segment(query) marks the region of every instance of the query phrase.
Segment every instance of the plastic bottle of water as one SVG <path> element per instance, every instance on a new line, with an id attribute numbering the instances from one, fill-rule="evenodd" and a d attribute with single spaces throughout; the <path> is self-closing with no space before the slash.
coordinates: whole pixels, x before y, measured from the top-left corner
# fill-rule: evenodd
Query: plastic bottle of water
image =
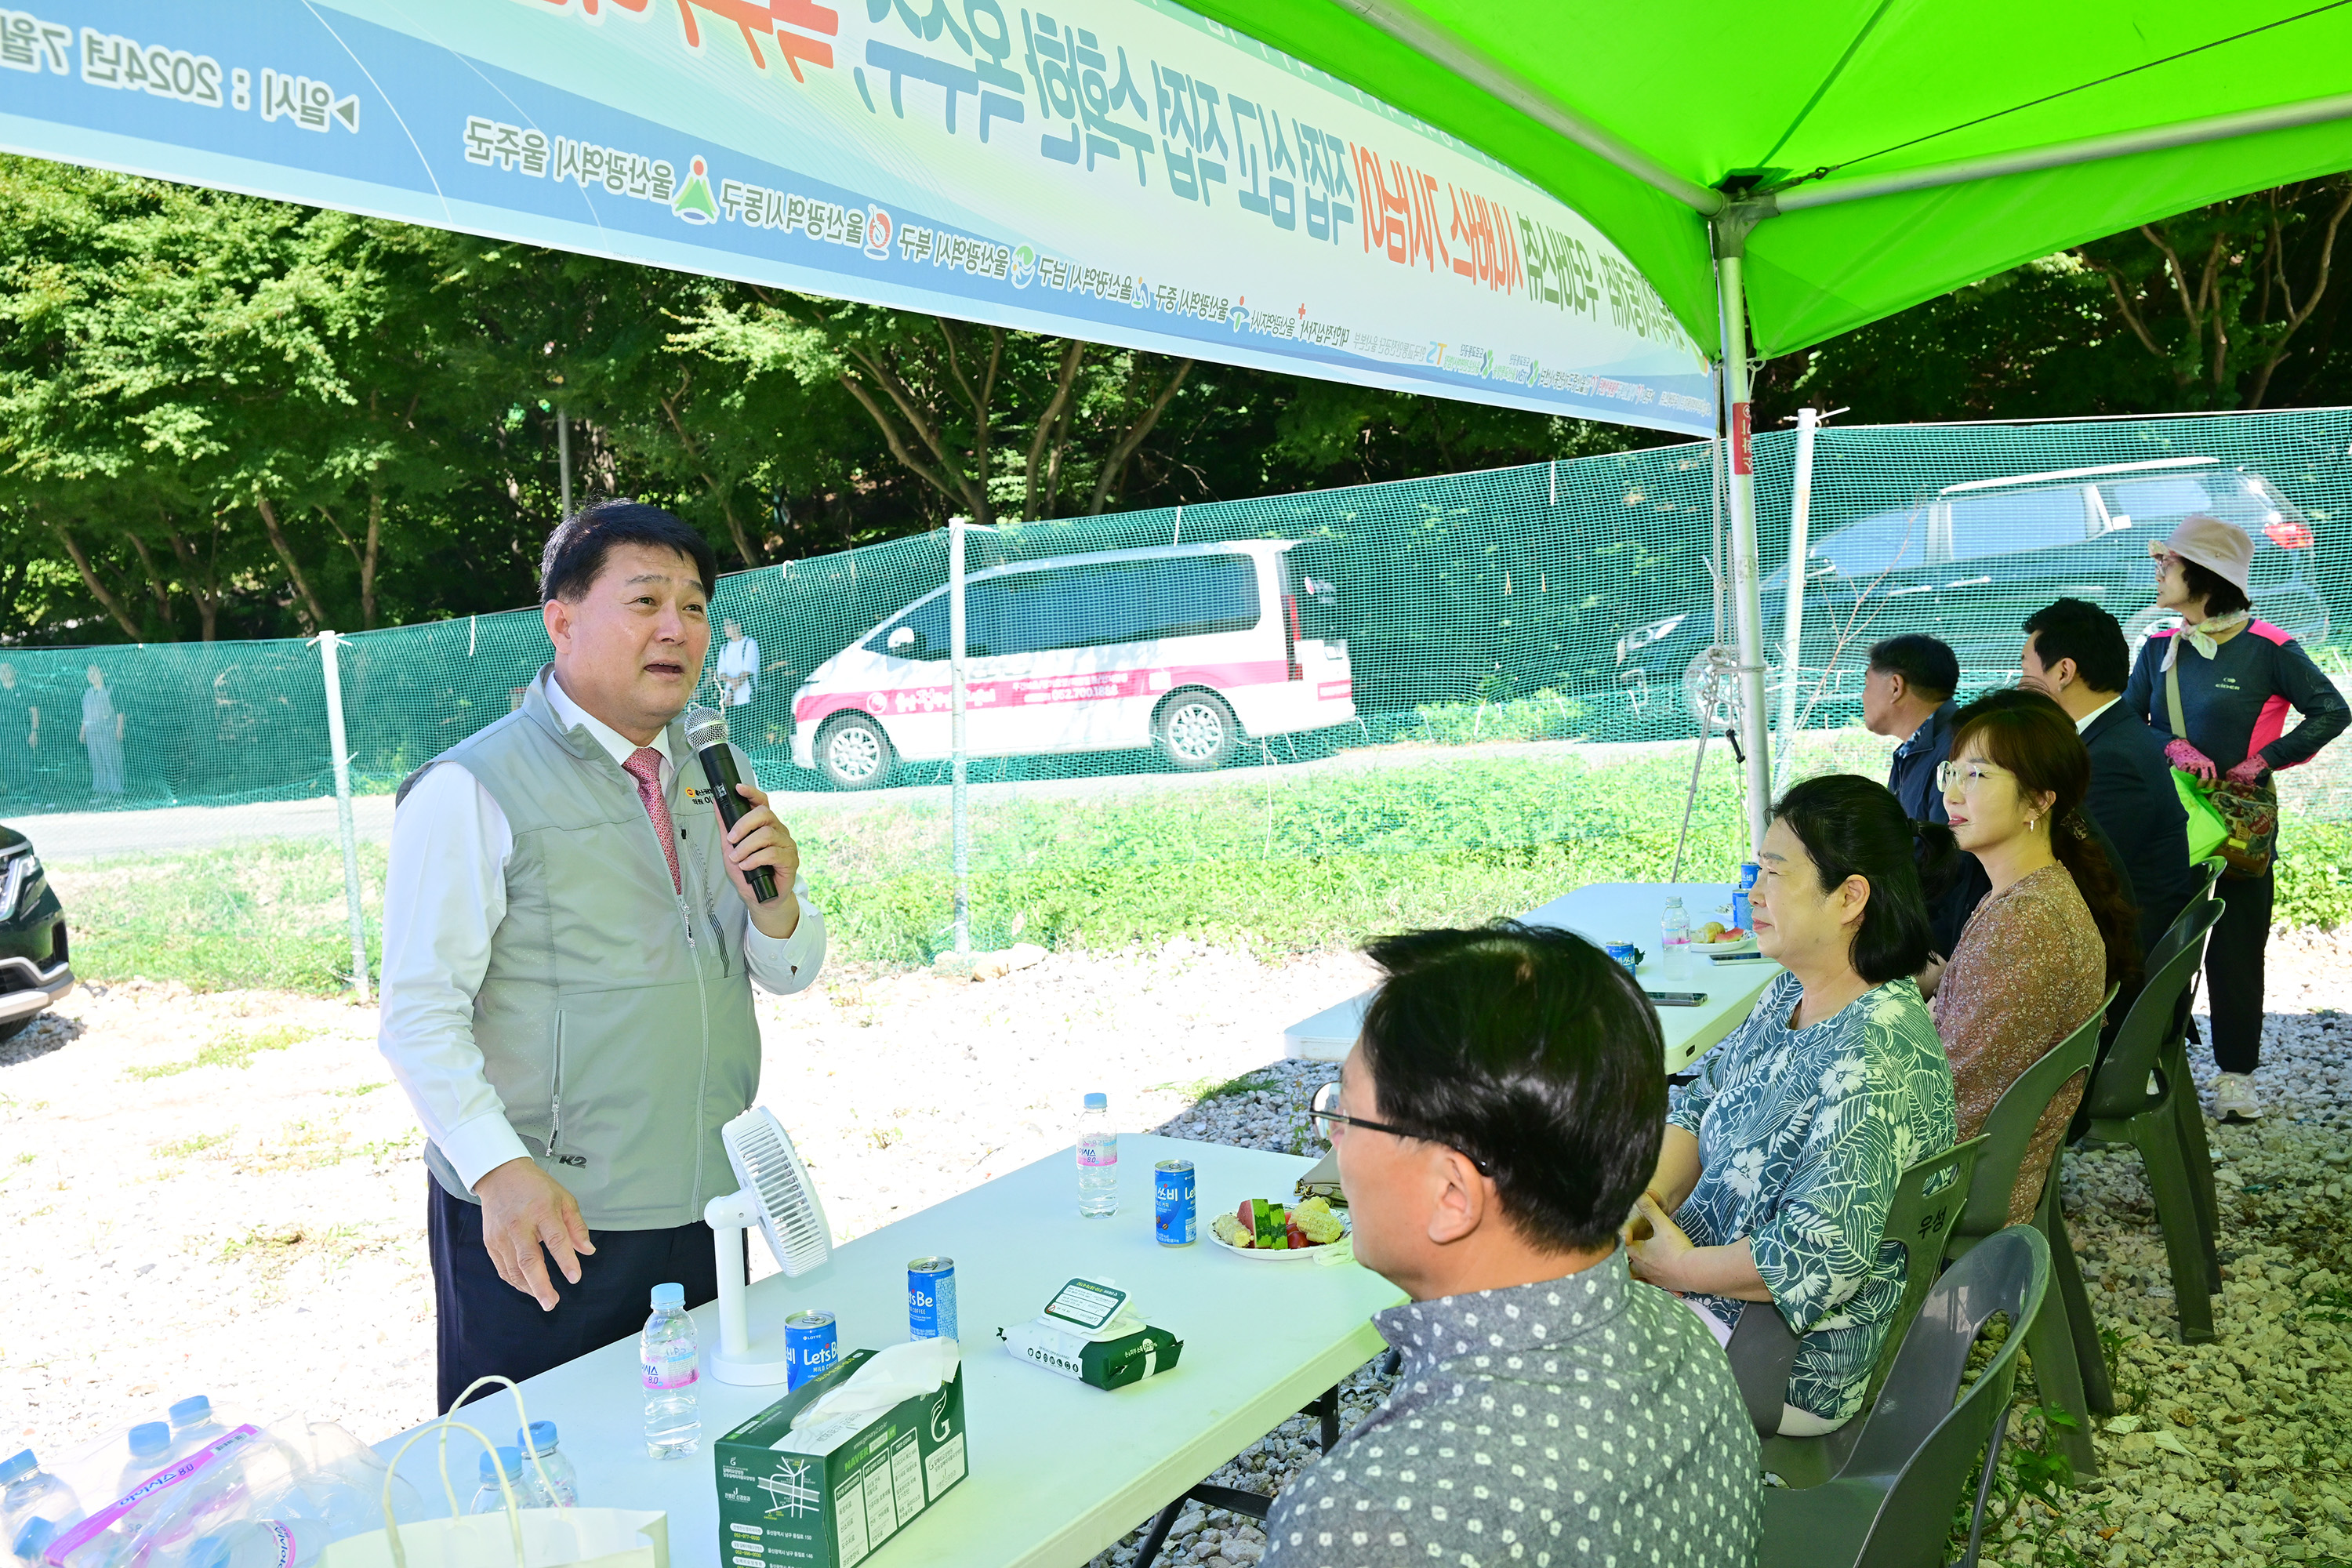
<path id="1" fill-rule="evenodd" d="M 1083 1217 L 1106 1217 L 1116 1214 L 1118 1204 L 1118 1136 L 1108 1112 L 1106 1094 L 1091 1091 L 1085 1098 L 1076 1150 L 1079 1201 L 1078 1211 Z"/>
<path id="2" fill-rule="evenodd" d="M 652 1312 L 641 1334 L 640 1348 L 645 1408 L 644 1427 L 647 1454 L 656 1459 L 678 1458 L 699 1451 L 699 1423 L 697 1398 L 698 1352 L 693 1322 L 684 1310 L 683 1288 L 677 1283 L 655 1285 L 651 1293 Z"/>
<path id="3" fill-rule="evenodd" d="M 172 1436 L 170 1426 L 164 1422 L 147 1422 L 131 1426 L 128 1437 L 129 1457 L 121 1474 L 117 1496 L 125 1496 L 167 1464 Z"/>
<path id="4" fill-rule="evenodd" d="M 255 1519 L 235 1521 L 215 1532 L 198 1538 L 190 1545 L 183 1568 L 304 1568 L 323 1554 L 330 1532 L 322 1521 L 293 1517 L 286 1520 Z"/>
<path id="5" fill-rule="evenodd" d="M 172 1438 L 168 1458 L 174 1461 L 201 1449 L 226 1434 L 227 1429 L 215 1418 L 207 1395 L 198 1394 L 174 1403 L 168 1411 Z"/>
<path id="6" fill-rule="evenodd" d="M 84 1517 L 76 1494 L 63 1480 L 40 1469 L 34 1452 L 26 1448 L 0 1462 L 0 1549 L 28 1559 L 47 1543 L 46 1535 L 30 1553 L 14 1545 L 20 1534 L 37 1521 L 47 1523 L 49 1534 Z"/>
<path id="7" fill-rule="evenodd" d="M 508 1486 L 511 1488 L 519 1510 L 545 1505 L 534 1500 L 532 1489 L 528 1483 L 523 1461 L 517 1447 L 503 1446 L 481 1455 L 478 1466 L 479 1485 L 467 1511 L 473 1514 L 503 1513 L 507 1505 L 499 1478 L 503 1469 Z M 193 1562 L 188 1568 L 198 1568 Z"/>
<path id="8" fill-rule="evenodd" d="M 1688 952 L 1690 937 L 1690 925 L 1682 897 L 1670 895 L 1666 900 L 1661 928 L 1663 957 L 1685 956 Z"/>
<path id="9" fill-rule="evenodd" d="M 555 1423 L 541 1419 L 517 1432 L 517 1447 L 525 1458 L 524 1473 L 536 1493 L 552 1488 L 551 1504 L 564 1509 L 578 1506 L 577 1473 L 570 1461 L 559 1452 L 560 1436 Z M 541 1470 L 544 1469 L 546 1485 L 541 1486 Z M 530 1461 L 534 1452 L 538 1458 L 535 1464 Z"/>
<path id="10" fill-rule="evenodd" d="M 34 1516 L 17 1529 L 8 1542 L 9 1549 L 16 1560 L 28 1568 L 32 1568 L 50 1542 L 60 1532 L 58 1524 L 45 1517 Z"/>

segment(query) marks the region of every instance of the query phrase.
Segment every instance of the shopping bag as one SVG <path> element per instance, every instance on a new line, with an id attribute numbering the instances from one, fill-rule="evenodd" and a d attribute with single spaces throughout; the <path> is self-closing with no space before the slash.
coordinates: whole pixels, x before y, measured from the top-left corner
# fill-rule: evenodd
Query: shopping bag
<path id="1" fill-rule="evenodd" d="M 2214 855 L 2229 836 L 2228 825 L 2208 798 L 2202 783 L 2196 775 L 2177 768 L 2171 771 L 2177 792 L 2187 816 L 2188 860 L 2192 866 Z"/>
<path id="2" fill-rule="evenodd" d="M 2268 775 L 2254 784 L 2221 778 L 2210 784 L 2177 768 L 2172 774 L 2188 817 L 2189 863 L 2193 864 L 2218 854 L 2225 860 L 2224 878 L 2256 880 L 2269 872 L 2274 857 L 2277 823 L 2277 798 L 2274 782 Z M 2165 672 L 2168 714 L 2174 736 L 2186 738 L 2176 662 Z"/>
<path id="3" fill-rule="evenodd" d="M 669 1568 L 666 1512 L 594 1508 L 521 1510 L 504 1474 L 499 1479 L 506 1507 L 500 1514 L 464 1515 L 449 1478 L 446 1447 L 450 1429 L 467 1431 L 487 1448 L 494 1447 L 488 1436 L 454 1415 L 413 1434 L 395 1455 L 386 1482 L 386 1527 L 331 1544 L 320 1568 Z M 439 1434 L 441 1476 L 453 1517 L 400 1525 L 394 1518 L 389 1498 L 392 1479 L 410 1446 L 435 1431 Z M 487 1382 L 503 1384 L 514 1394 L 519 1424 L 527 1430 L 530 1421 L 518 1386 L 501 1377 L 479 1380 L 465 1394 Z M 535 1453 L 530 1458 L 545 1486 L 548 1480 Z"/>

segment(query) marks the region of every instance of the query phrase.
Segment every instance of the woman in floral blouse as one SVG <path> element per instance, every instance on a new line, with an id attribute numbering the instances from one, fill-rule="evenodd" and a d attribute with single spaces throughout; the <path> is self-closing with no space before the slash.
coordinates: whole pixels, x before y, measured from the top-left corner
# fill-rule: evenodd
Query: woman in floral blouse
<path id="1" fill-rule="evenodd" d="M 1915 980 L 1930 949 L 1914 836 L 1925 836 L 1937 868 L 1953 852 L 1946 829 L 1908 821 L 1894 796 L 1874 781 L 1837 774 L 1798 784 L 1777 805 L 1762 851 L 1753 916 L 1760 950 L 1784 965 L 1741 1028 L 1703 1058 L 1696 1079 L 1672 1100 L 1657 1175 L 1637 1206 L 1631 1261 L 1637 1276 L 1681 1295 L 1724 1342 L 1745 1301 L 1769 1302 L 1801 1338 L 1779 1430 L 1790 1436 L 1819 1436 L 1857 1414 L 1902 1290 L 1902 1252 L 1880 1236 L 1899 1176 L 1907 1166 L 1955 1142 L 1954 1080 Z"/>

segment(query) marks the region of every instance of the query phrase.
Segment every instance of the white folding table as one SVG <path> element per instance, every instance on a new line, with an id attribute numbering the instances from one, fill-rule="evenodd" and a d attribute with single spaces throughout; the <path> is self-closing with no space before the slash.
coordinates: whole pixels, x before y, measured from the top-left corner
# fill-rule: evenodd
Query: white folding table
<path id="1" fill-rule="evenodd" d="M 1260 1260 L 1226 1254 L 1205 1237 L 1209 1218 L 1251 1196 L 1287 1201 L 1310 1159 L 1148 1135 L 1121 1135 L 1118 1213 L 1107 1220 L 1078 1217 L 1074 1152 L 1065 1150 L 840 1247 L 824 1268 L 793 1280 L 774 1276 L 749 1289 L 757 1331 L 771 1332 L 787 1312 L 814 1308 L 836 1313 L 841 1348 L 883 1347 L 907 1340 L 906 1263 L 929 1254 L 955 1258 L 970 1455 L 969 1477 L 862 1562 L 858 1567 L 1071 1568 L 1108 1546 L 1385 1349 L 1370 1315 L 1404 1300 L 1393 1285 L 1355 1264 Z M 625 1340 L 523 1383 L 530 1415 L 557 1422 L 586 1505 L 665 1510 L 674 1563 L 717 1568 L 719 1555 L 713 1440 L 784 1394 L 783 1387 L 734 1388 L 715 1383 L 708 1369 L 718 1329 L 715 1305 L 693 1312 L 704 1360 L 699 1389 L 703 1452 L 665 1462 L 645 1457 L 635 1342 Z M 1114 1280 L 1158 1326 L 1184 1342 L 1179 1366 L 1138 1384 L 1108 1393 L 1013 1360 L 994 1331 L 1032 1318 L 1070 1277 Z M 1182 1248 L 1162 1247 L 1153 1239 L 1152 1171 L 1158 1159 L 1192 1159 L 1202 1240 Z M 499 1442 L 513 1441 L 513 1397 L 503 1389 L 461 1414 Z M 430 1438 L 410 1449 L 401 1471 L 436 1508 L 445 1507 Z M 472 1493 L 479 1447 L 460 1433 L 449 1444 L 461 1505 Z M 388 1459 L 402 1438 L 378 1445 Z"/>
<path id="2" fill-rule="evenodd" d="M 1629 941 L 1646 955 L 1636 975 L 1650 991 L 1703 992 L 1707 999 L 1698 1006 L 1660 1006 L 1658 1012 L 1665 1044 L 1665 1071 L 1679 1072 L 1742 1022 L 1780 966 L 1767 958 L 1722 963 L 1697 955 L 1668 960 L 1662 956 L 1660 923 L 1667 896 L 1681 894 L 1694 930 L 1714 917 L 1731 901 L 1730 884 L 1605 883 L 1576 889 L 1520 917 L 1523 923 L 1568 929 L 1598 944 Z M 1307 1059 L 1341 1060 L 1355 1042 L 1372 993 L 1369 991 L 1289 1026 L 1285 1032 L 1286 1055 Z"/>

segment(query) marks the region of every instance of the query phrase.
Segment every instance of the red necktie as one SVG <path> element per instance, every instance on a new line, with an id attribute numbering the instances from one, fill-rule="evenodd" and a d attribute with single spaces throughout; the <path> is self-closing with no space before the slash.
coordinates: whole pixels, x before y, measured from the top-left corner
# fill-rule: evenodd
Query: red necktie
<path id="1" fill-rule="evenodd" d="M 676 844 L 676 829 L 658 782 L 662 755 L 653 748 L 644 747 L 634 752 L 621 765 L 636 780 L 637 793 L 661 843 L 676 890 L 682 891 Z"/>

